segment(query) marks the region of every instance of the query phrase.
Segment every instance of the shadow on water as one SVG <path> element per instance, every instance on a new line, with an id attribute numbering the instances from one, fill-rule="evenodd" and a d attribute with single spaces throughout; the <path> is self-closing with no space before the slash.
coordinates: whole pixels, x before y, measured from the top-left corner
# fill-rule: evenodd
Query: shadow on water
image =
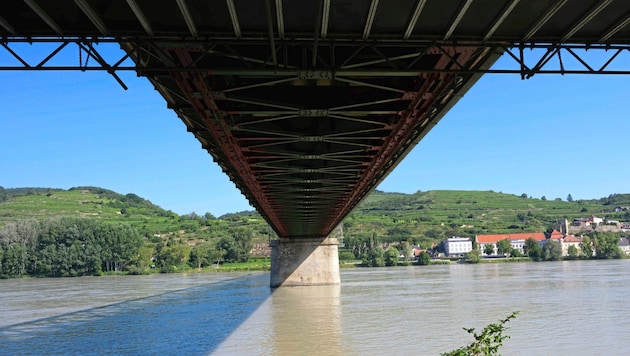
<path id="1" fill-rule="evenodd" d="M 217 355 L 346 355 L 353 353 L 342 350 L 342 324 L 340 295 L 341 285 L 323 285 L 321 286 L 306 286 L 284 287 L 275 289 L 270 299 L 266 302 L 244 323 L 221 344 L 216 350 Z"/>
<path id="2" fill-rule="evenodd" d="M 3 355 L 44 354 L 122 354 L 145 355 L 170 354 L 205 355 L 211 353 L 259 307 L 271 294 L 268 274 L 255 274 L 240 278 L 203 285 L 143 298 L 8 326 L 0 328 L 0 349 Z"/>

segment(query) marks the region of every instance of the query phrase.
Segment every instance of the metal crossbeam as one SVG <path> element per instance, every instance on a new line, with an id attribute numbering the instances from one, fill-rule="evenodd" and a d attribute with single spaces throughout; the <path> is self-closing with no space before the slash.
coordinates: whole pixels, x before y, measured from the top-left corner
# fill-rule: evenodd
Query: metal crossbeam
<path id="1" fill-rule="evenodd" d="M 212 49 L 206 50 L 205 55 L 219 55 L 237 59 L 243 63 L 255 63 L 259 67 L 231 68 L 203 67 L 203 57 L 198 57 L 196 66 L 183 66 L 168 62 L 164 54 L 157 51 L 158 43 L 144 42 L 135 46 L 135 51 L 142 51 L 146 57 L 156 59 L 143 63 L 129 63 L 129 53 L 124 53 L 109 62 L 85 39 L 58 39 L 32 39 L 31 42 L 59 43 L 47 56 L 47 60 L 36 63 L 28 61 L 12 44 L 25 42 L 27 39 L 6 39 L 0 42 L 1 46 L 9 55 L 18 61 L 14 64 L 6 62 L 0 63 L 0 70 L 57 71 L 106 71 L 112 74 L 118 71 L 132 71 L 153 76 L 175 72 L 189 72 L 210 71 L 217 75 L 240 75 L 276 79 L 232 89 L 243 90 L 303 78 L 328 78 L 356 84 L 360 83 L 362 77 L 412 77 L 422 73 L 451 73 L 472 74 L 477 73 L 500 74 L 519 74 L 524 80 L 536 74 L 630 74 L 630 67 L 611 69 L 610 63 L 604 66 L 590 65 L 586 52 L 614 53 L 609 58 L 622 66 L 630 62 L 621 58 L 630 53 L 630 44 L 604 45 L 559 44 L 539 43 L 522 43 L 517 46 L 493 45 L 485 44 L 488 50 L 497 53 L 503 53 L 515 61 L 503 63 L 503 67 L 484 68 L 466 67 L 459 59 L 451 58 L 456 65 L 451 68 L 414 68 L 414 64 L 431 53 L 430 48 L 438 50 L 447 47 L 447 43 L 430 46 L 419 52 L 416 47 L 409 47 L 409 53 L 388 57 L 381 53 L 384 57 L 368 61 L 352 63 L 353 52 L 331 69 L 305 71 L 297 68 L 288 68 L 279 63 L 277 68 L 266 58 L 254 58 L 248 57 L 227 46 L 234 54 L 225 53 Z M 61 48 L 71 47 L 76 46 L 88 56 L 98 60 L 78 64 L 76 60 L 66 65 L 49 65 L 49 60 L 57 55 Z M 564 52 L 585 65 L 567 68 L 561 59 Z M 387 70 L 382 64 L 402 62 L 407 64 L 405 69 L 392 68 Z M 341 51 L 342 45 L 321 43 L 320 46 Z M 389 48 L 388 44 L 372 46 L 382 52 Z M 630 16 L 617 26 L 618 28 L 630 23 Z M 390 90 L 382 85 L 366 83 L 365 85 Z M 459 47 L 473 46 L 471 44 L 457 43 Z M 550 59 L 556 59 L 557 66 L 552 67 Z M 404 89 L 389 88 L 393 91 L 404 92 Z M 532 50 L 536 49 L 545 50 L 543 54 Z M 540 64 L 536 65 L 527 64 L 532 62 Z M 344 58 L 340 54 L 336 58 Z M 218 43 L 210 48 L 219 46 Z"/>
<path id="2" fill-rule="evenodd" d="M 103 21 L 100 17 L 89 4 L 86 0 L 74 0 L 75 3 L 94 25 L 99 31 L 103 35 L 108 35 L 109 31 L 107 27 Z"/>
<path id="3" fill-rule="evenodd" d="M 126 0 L 129 6 L 136 17 L 144 29 L 148 36 L 154 36 L 154 32 L 152 27 L 149 21 L 135 0 Z"/>

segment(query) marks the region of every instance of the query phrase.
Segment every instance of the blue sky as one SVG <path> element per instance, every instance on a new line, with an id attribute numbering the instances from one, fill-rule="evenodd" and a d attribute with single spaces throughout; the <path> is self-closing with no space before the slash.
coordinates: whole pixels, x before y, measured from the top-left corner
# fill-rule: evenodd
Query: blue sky
<path id="1" fill-rule="evenodd" d="M 0 185 L 6 188 L 25 187 L 67 188 L 84 185 L 104 187 L 123 194 L 134 193 L 178 214 L 210 212 L 215 215 L 251 209 L 247 201 L 221 171 L 146 79 L 136 77 L 134 73 L 119 73 L 130 90 L 124 91 L 111 76 L 102 72 L 48 72 L 0 71 Z M 630 76 L 590 75 L 538 75 L 523 81 L 517 74 L 484 75 L 479 81 L 379 186 L 380 190 L 410 193 L 437 189 L 486 190 L 537 197 L 587 199 L 604 197 L 612 193 L 630 193 L 630 166 L 626 149 L 630 129 Z M 40 45 L 18 49 L 28 59 L 43 58 L 48 52 Z M 68 64 L 79 60 L 75 48 L 60 54 L 59 63 Z M 626 53 L 613 63 L 628 69 L 630 54 Z M 0 49 L 0 63 L 15 63 L 6 53 Z M 101 49 L 115 60 L 121 57 L 101 44 Z M 495 67 L 505 67 L 511 60 L 504 56 Z M 603 53 L 591 53 L 596 62 Z"/>

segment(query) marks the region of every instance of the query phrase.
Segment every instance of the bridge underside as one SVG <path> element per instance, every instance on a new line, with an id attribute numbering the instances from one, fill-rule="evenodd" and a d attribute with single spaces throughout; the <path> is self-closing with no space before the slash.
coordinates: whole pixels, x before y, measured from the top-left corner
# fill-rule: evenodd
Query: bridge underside
<path id="1" fill-rule="evenodd" d="M 160 48 L 161 52 L 180 67 L 197 66 L 216 69 L 208 72 L 188 71 L 171 72 L 166 75 L 148 74 L 191 131 L 258 210 L 264 215 L 281 237 L 325 237 L 356 204 L 377 185 L 396 164 L 437 122 L 454 98 L 462 94 L 473 76 L 450 73 L 422 73 L 425 69 L 449 70 L 459 66 L 466 68 L 486 65 L 493 54 L 485 48 L 424 45 L 402 46 L 367 46 L 360 48 L 350 44 L 319 45 L 313 59 L 313 44 L 306 41 L 278 45 L 284 59 L 275 69 L 259 68 L 258 61 L 264 62 L 268 53 L 268 43 L 256 45 L 218 44 L 209 50 L 203 46 Z M 318 70 L 308 69 L 311 59 Z"/>
<path id="2" fill-rule="evenodd" d="M 16 0 L 0 2 L 0 43 L 9 52 L 11 42 L 54 41 L 77 44 L 81 51 L 115 76 L 129 57 L 133 60 L 132 70 L 147 77 L 223 170 L 282 238 L 325 238 L 366 195 L 373 190 L 508 47 L 536 47 L 545 42 L 546 54 L 531 69 L 521 62 L 521 72 L 540 70 L 563 44 L 603 45 L 621 52 L 630 41 L 630 7 L 626 0 L 542 0 L 538 1 L 402 0 L 395 3 L 373 0 L 282 1 L 182 0 L 155 2 L 147 0 L 108 1 L 86 0 L 62 0 L 58 1 Z M 118 41 L 127 54 L 118 63 L 107 63 L 93 45 L 100 41 Z M 33 67 L 23 62 L 25 69 L 44 69 L 49 56 Z"/>

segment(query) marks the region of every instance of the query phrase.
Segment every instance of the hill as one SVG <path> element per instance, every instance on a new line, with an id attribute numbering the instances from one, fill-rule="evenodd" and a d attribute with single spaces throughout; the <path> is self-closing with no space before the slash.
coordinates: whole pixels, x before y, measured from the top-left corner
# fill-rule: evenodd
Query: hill
<path id="1" fill-rule="evenodd" d="M 413 242 L 423 245 L 430 245 L 441 239 L 453 236 L 472 236 L 479 234 L 546 231 L 556 227 L 558 219 L 572 219 L 594 215 L 620 221 L 630 221 L 630 211 L 614 212 L 615 206 L 630 206 L 630 194 L 615 194 L 603 199 L 570 201 L 537 199 L 529 197 L 524 194 L 520 196 L 490 191 L 447 191 L 438 190 L 423 192 L 419 191 L 413 194 L 374 192 L 344 221 L 344 235 L 365 238 L 369 236 L 377 236 L 382 241 L 398 241 L 405 236 L 409 236 Z"/>
<path id="2" fill-rule="evenodd" d="M 569 201 L 547 200 L 490 191 L 450 191 L 436 190 L 409 194 L 374 191 L 344 221 L 344 238 L 364 240 L 375 237 L 384 242 L 407 240 L 416 244 L 429 246 L 444 238 L 452 236 L 472 236 L 480 234 L 545 231 L 555 227 L 558 219 L 573 219 L 592 215 L 620 221 L 630 221 L 630 211 L 614 212 L 616 206 L 630 206 L 630 194 L 613 194 L 602 199 Z M 132 225 L 143 235 L 150 239 L 158 235 L 162 239 L 173 237 L 194 243 L 202 240 L 206 241 L 223 234 L 230 228 L 237 226 L 249 226 L 254 233 L 254 241 L 265 243 L 274 233 L 256 211 L 237 212 L 216 218 L 208 213 L 202 216 L 193 213 L 181 216 L 153 204 L 149 201 L 134 194 L 121 195 L 113 191 L 97 187 L 75 187 L 70 189 L 30 188 L 4 189 L 0 188 L 0 228 L 10 222 L 22 220 L 41 220 L 54 217 L 81 217 L 115 223 L 121 222 Z"/>
<path id="3" fill-rule="evenodd" d="M 149 239 L 159 235 L 163 238 L 176 237 L 187 241 L 206 240 L 219 235 L 230 227 L 248 225 L 268 234 L 270 230 L 260 215 L 252 211 L 225 215 L 218 219 L 207 212 L 204 216 L 189 214 L 180 216 L 170 210 L 166 210 L 132 193 L 124 195 L 98 187 L 83 186 L 71 188 L 67 190 L 47 188 L 18 188 L 4 189 L 0 186 L 0 227 L 12 222 L 24 220 L 42 220 L 61 217 L 79 217 L 99 220 L 110 223 L 123 223 L 131 225 Z"/>

